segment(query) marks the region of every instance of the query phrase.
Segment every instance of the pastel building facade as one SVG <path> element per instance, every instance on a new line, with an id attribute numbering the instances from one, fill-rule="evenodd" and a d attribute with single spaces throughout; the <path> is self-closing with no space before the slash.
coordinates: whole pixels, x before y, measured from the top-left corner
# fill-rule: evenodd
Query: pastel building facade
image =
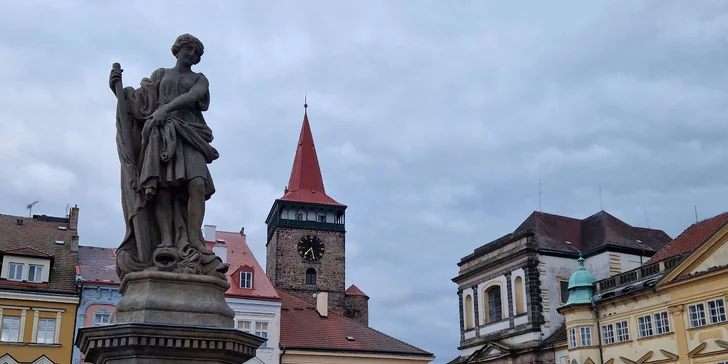
<path id="1" fill-rule="evenodd" d="M 728 362 L 728 317 L 726 311 L 728 296 L 728 212 L 692 225 L 642 266 L 613 277 L 596 281 L 585 268 L 574 274 L 571 284 L 569 302 L 558 310 L 565 316 L 568 341 L 568 363 L 573 364 L 652 363 L 701 364 L 722 364 Z"/>

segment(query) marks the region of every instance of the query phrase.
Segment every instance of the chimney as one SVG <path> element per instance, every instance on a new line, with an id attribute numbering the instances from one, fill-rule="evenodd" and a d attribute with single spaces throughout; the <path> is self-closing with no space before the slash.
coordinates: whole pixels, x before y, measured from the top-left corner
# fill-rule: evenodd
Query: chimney
<path id="1" fill-rule="evenodd" d="M 217 243 L 213 248 L 213 253 L 221 259 L 223 263 L 227 263 L 227 254 L 228 248 L 225 244 Z"/>
<path id="2" fill-rule="evenodd" d="M 317 311 L 321 317 L 326 317 L 328 316 L 328 292 L 320 292 L 316 294 L 317 303 L 316 306 Z"/>
<path id="3" fill-rule="evenodd" d="M 216 225 L 204 225 L 204 232 L 203 234 L 205 241 L 214 242 L 216 241 Z"/>
<path id="4" fill-rule="evenodd" d="M 79 213 L 79 209 L 76 204 L 74 207 L 70 209 L 69 220 L 69 229 L 72 230 L 77 230 L 78 224 Z"/>
<path id="5" fill-rule="evenodd" d="M 71 239 L 70 250 L 71 254 L 76 254 L 78 253 L 79 245 L 79 236 L 77 235 L 75 235 L 71 237 Z"/>

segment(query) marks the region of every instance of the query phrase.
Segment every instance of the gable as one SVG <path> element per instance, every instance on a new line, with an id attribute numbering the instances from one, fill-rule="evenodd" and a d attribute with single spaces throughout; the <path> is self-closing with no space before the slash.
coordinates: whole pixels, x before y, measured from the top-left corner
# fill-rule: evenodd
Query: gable
<path id="1" fill-rule="evenodd" d="M 1 357 L 0 358 L 0 364 L 19 364 L 10 354 L 6 354 Z"/>
<path id="2" fill-rule="evenodd" d="M 663 278 L 659 286 L 662 286 L 683 278 L 705 273 L 720 267 L 724 267 L 728 261 L 728 244 L 725 243 L 728 241 L 728 224 L 723 226 L 707 238 L 702 244 L 698 246 L 671 271 Z"/>
<path id="3" fill-rule="evenodd" d="M 34 361 L 33 360 L 32 364 L 54 364 L 47 356 L 43 355 Z"/>
<path id="4" fill-rule="evenodd" d="M 691 269 L 690 273 L 693 274 L 699 273 L 707 271 L 712 268 L 719 267 L 728 264 L 728 243 L 724 240 L 719 243 L 717 248 L 713 252 L 709 254 L 700 262 L 696 266 Z"/>

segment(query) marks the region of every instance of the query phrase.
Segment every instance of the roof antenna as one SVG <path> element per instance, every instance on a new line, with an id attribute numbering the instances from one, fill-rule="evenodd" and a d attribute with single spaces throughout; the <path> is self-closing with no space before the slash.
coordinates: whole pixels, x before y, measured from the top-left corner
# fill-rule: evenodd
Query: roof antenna
<path id="1" fill-rule="evenodd" d="M 542 188 L 541 179 L 539 178 L 538 186 L 539 204 L 539 212 L 542 212 Z"/>
<path id="2" fill-rule="evenodd" d="M 696 223 L 698 223 L 699 222 L 698 218 L 697 207 L 695 204 L 694 208 Z"/>
<path id="3" fill-rule="evenodd" d="M 600 206 L 600 211 L 604 211 L 603 208 L 602 192 L 601 185 L 599 185 L 599 190 Z"/>
<path id="4" fill-rule="evenodd" d="M 37 200 L 27 205 L 26 207 L 29 211 L 29 218 L 32 218 L 32 210 L 33 206 L 39 202 Z"/>
<path id="5" fill-rule="evenodd" d="M 646 220 L 647 226 L 648 228 L 652 228 L 650 226 L 648 215 L 646 209 L 646 208 L 643 204 L 643 208 Z"/>

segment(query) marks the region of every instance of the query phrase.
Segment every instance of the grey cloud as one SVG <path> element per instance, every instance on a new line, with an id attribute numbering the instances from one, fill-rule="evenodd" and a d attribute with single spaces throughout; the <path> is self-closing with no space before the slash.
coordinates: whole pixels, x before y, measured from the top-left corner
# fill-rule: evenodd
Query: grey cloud
<path id="1" fill-rule="evenodd" d="M 207 45 L 200 68 L 212 82 L 212 104 L 208 116 L 221 157 L 211 167 L 219 191 L 210 202 L 206 222 L 234 232 L 245 226 L 250 244 L 262 265 L 265 261 L 265 215 L 287 181 L 301 122 L 304 91 L 308 94 L 309 114 L 328 193 L 348 207 L 347 279 L 369 294 L 372 326 L 435 353 L 440 364 L 457 356 L 458 330 L 456 286 L 451 282 L 460 258 L 482 244 L 510 232 L 538 206 L 537 182 L 543 180 L 543 211 L 585 217 L 600 209 L 599 185 L 603 207 L 629 223 L 645 226 L 647 209 L 650 224 L 674 236 L 693 221 L 695 204 L 702 219 L 724 211 L 727 174 L 725 167 L 727 126 L 725 115 L 728 11 L 722 2 L 649 1 L 615 5 L 609 2 L 459 2 L 455 3 L 370 1 L 356 4 L 326 1 L 249 3 L 177 1 L 173 3 L 134 1 L 118 7 L 87 1 L 21 1 L 5 3 L 0 18 L 0 45 L 0 118 L 4 128 L 0 138 L 0 213 L 25 214 L 24 204 L 41 199 L 34 212 L 62 215 L 68 202 L 82 207 L 82 244 L 115 246 L 123 233 L 118 188 L 118 163 L 114 142 L 114 101 L 106 83 L 111 62 L 122 62 L 125 84 L 135 86 L 155 69 L 173 64 L 169 48 L 178 34 L 190 31 Z"/>

